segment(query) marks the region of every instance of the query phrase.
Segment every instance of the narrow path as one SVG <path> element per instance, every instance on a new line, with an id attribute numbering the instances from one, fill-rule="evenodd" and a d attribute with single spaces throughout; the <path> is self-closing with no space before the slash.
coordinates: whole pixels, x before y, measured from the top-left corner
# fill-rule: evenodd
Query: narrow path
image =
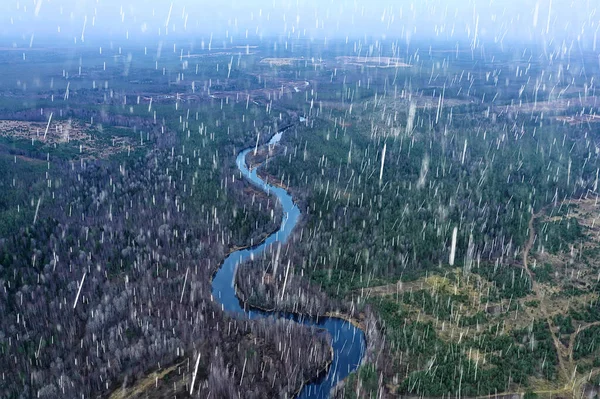
<path id="1" fill-rule="evenodd" d="M 593 369 L 583 377 L 577 378 L 577 368 L 573 358 L 573 351 L 576 338 L 580 332 L 595 325 L 600 325 L 600 322 L 589 323 L 578 329 L 575 333 L 571 334 L 568 348 L 559 340 L 554 331 L 554 326 L 547 309 L 546 303 L 544 299 L 547 293 L 536 282 L 533 274 L 529 268 L 529 254 L 536 239 L 536 235 L 534 225 L 535 219 L 541 216 L 544 211 L 545 207 L 536 214 L 532 212 L 528 225 L 529 235 L 528 240 L 523 250 L 523 266 L 531 281 L 531 288 L 540 304 L 540 309 L 546 321 L 553 340 L 554 346 L 557 354 L 561 376 L 560 380 L 564 381 L 564 388 L 551 392 L 545 392 L 539 391 L 538 394 L 547 393 L 567 395 L 574 399 L 580 399 L 583 395 L 583 388 L 590 377 L 596 375 L 600 374 L 600 368 Z"/>
<path id="2" fill-rule="evenodd" d="M 557 355 L 559 363 L 559 367 L 561 372 L 561 379 L 567 384 L 571 377 L 570 368 L 565 363 L 565 355 L 568 355 L 568 350 L 560 341 L 554 332 L 552 320 L 548 314 L 544 298 L 546 293 L 541 290 L 537 284 L 533 274 L 529 268 L 528 257 L 536 237 L 534 225 L 535 219 L 541 215 L 544 210 L 542 209 L 536 214 L 532 212 L 528 225 L 529 237 L 523 252 L 523 266 L 530 279 L 532 290 L 540 304 L 540 309 L 545 319 L 549 329 Z"/>

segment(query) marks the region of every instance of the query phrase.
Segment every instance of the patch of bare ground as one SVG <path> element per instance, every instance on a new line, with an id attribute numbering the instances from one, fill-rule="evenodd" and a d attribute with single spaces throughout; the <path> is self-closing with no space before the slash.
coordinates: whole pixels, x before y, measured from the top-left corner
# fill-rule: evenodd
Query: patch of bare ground
<path id="1" fill-rule="evenodd" d="M 217 91 L 212 90 L 208 93 L 208 97 L 214 99 L 220 99 L 251 102 L 257 105 L 264 105 L 270 102 L 272 98 L 279 98 L 285 95 L 291 95 L 295 93 L 300 93 L 306 91 L 310 86 L 310 82 L 285 79 L 275 79 L 275 82 L 270 83 L 267 87 L 242 91 L 237 89 Z M 177 98 L 185 102 L 199 101 L 202 97 L 198 95 L 181 95 Z M 180 82 L 175 84 L 184 84 Z"/>
<path id="2" fill-rule="evenodd" d="M 386 284 L 386 285 L 364 288 L 354 291 L 367 298 L 375 296 L 398 296 L 407 292 L 412 292 L 420 290 L 428 290 L 434 293 L 442 292 L 456 295 L 460 294 L 465 295 L 469 298 L 469 306 L 474 310 L 484 310 L 493 304 L 482 302 L 482 299 L 492 284 L 477 274 L 457 268 L 451 271 L 456 275 L 451 279 L 447 277 L 438 275 L 433 275 L 409 282 L 403 282 L 399 280 L 395 283 Z M 500 302 L 495 305 L 501 305 Z"/>
<path id="3" fill-rule="evenodd" d="M 384 57 L 369 57 L 347 56 L 340 56 L 335 59 L 345 65 L 362 66 L 373 68 L 409 68 L 413 66 L 404 62 L 400 58 Z"/>
<path id="4" fill-rule="evenodd" d="M 272 66 L 289 66 L 293 65 L 298 62 L 304 61 L 304 59 L 300 58 L 265 58 L 260 61 L 261 64 L 266 64 Z"/>
<path id="5" fill-rule="evenodd" d="M 574 343 L 578 335 L 589 327 L 600 324 L 600 322 L 588 323 L 574 321 L 574 333 L 561 336 L 560 328 L 554 324 L 555 317 L 568 315 L 569 309 L 597 299 L 597 294 L 591 290 L 592 284 L 596 279 L 600 261 L 594 257 L 590 258 L 583 255 L 585 250 L 600 248 L 600 229 L 596 224 L 600 209 L 597 197 L 593 194 L 584 198 L 569 200 L 562 203 L 558 209 L 566 209 L 566 213 L 556 214 L 555 209 L 544 209 L 536 214 L 532 214 L 528 225 L 529 237 L 523 251 L 523 266 L 531 278 L 533 294 L 540 307 L 531 312 L 533 317 L 546 320 L 550 330 L 559 362 L 560 377 L 558 382 L 563 388 L 557 388 L 551 393 L 571 398 L 581 398 L 587 387 L 587 383 L 591 377 L 600 373 L 600 368 L 588 368 L 585 373 L 578 372 L 578 363 L 573 360 Z M 536 232 L 536 220 L 539 226 L 560 221 L 574 219 L 584 228 L 585 236 L 580 242 L 574 244 L 569 248 L 558 253 L 549 253 L 538 242 L 538 235 L 542 232 Z M 550 264 L 555 271 L 550 283 L 536 281 L 535 271 L 539 264 Z M 574 287 L 578 289 L 577 293 L 565 292 Z M 538 393 L 545 392 L 538 389 Z"/>
<path id="6" fill-rule="evenodd" d="M 460 342 L 465 339 L 474 337 L 494 325 L 499 326 L 501 333 L 524 329 L 538 319 L 547 323 L 558 359 L 558 378 L 554 382 L 531 377 L 529 383 L 530 388 L 541 397 L 581 398 L 584 393 L 590 390 L 588 382 L 591 377 L 600 374 L 600 368 L 594 368 L 588 360 L 584 372 L 578 371 L 578 366 L 583 365 L 582 361 L 573 361 L 573 350 L 578 334 L 593 326 L 600 325 L 600 322 L 587 323 L 573 320 L 573 333 L 565 333 L 557 323 L 560 317 L 568 315 L 570 308 L 587 304 L 597 299 L 598 295 L 591 290 L 600 269 L 600 260 L 584 258 L 583 251 L 600 247 L 600 227 L 597 220 L 600 216 L 600 204 L 594 194 L 588 197 L 563 202 L 560 214 L 547 208 L 531 216 L 528 226 L 529 235 L 522 253 L 522 267 L 532 280 L 532 293 L 520 299 L 506 299 L 493 303 L 485 302 L 488 281 L 473 273 L 459 269 L 453 270 L 450 278 L 438 275 L 430 276 L 409 283 L 398 282 L 359 290 L 352 294 L 368 297 L 382 296 L 392 300 L 401 301 L 404 293 L 426 289 L 433 294 L 441 293 L 467 296 L 469 300 L 456 307 L 456 313 L 449 321 L 424 313 L 417 304 L 402 304 L 407 317 L 412 320 L 431 323 L 440 338 L 449 342 Z M 576 219 L 585 232 L 585 237 L 578 243 L 557 254 L 549 254 L 539 243 L 536 228 L 545 222 L 558 222 L 565 218 Z M 550 280 L 536 281 L 536 268 L 547 261 L 553 265 L 555 273 Z M 459 322 L 460 317 L 471 315 L 483 310 L 488 317 L 485 322 L 463 327 Z M 470 349 L 464 354 L 484 368 L 486 363 L 486 354 Z M 575 295 L 568 291 L 573 285 L 580 290 Z M 520 398 L 523 392 L 515 392 Z"/>
<path id="7" fill-rule="evenodd" d="M 591 114 L 593 115 L 586 114 L 583 115 L 556 116 L 556 118 L 558 121 L 566 123 L 570 125 L 577 125 L 589 123 L 596 123 L 600 122 L 600 115 Z"/>
<path id="8" fill-rule="evenodd" d="M 451 320 L 443 320 L 427 314 L 417 306 L 403 304 L 409 318 L 416 321 L 431 322 L 439 336 L 444 340 L 456 342 L 478 334 L 491 325 L 500 324 L 503 332 L 527 327 L 535 318 L 535 309 L 530 309 L 521 305 L 516 311 L 512 310 L 513 300 L 505 299 L 494 302 L 490 302 L 487 298 L 493 284 L 478 274 L 460 269 L 453 269 L 453 278 L 437 275 L 433 275 L 409 282 L 404 282 L 400 280 L 395 283 L 355 290 L 352 295 L 366 299 L 377 297 L 385 297 L 397 301 L 401 301 L 404 294 L 422 290 L 430 292 L 434 296 L 438 294 L 459 295 L 466 297 L 468 301 L 456 305 Z M 471 317 L 480 312 L 486 314 L 489 322 L 466 326 L 461 326 L 461 320 L 466 317 Z M 523 302 L 534 299 L 534 295 L 522 299 Z"/>
<path id="9" fill-rule="evenodd" d="M 224 51 L 220 51 L 216 52 L 208 52 L 200 54 L 191 54 L 182 56 L 182 58 L 209 58 L 227 56 L 236 56 L 240 53 L 238 52 Z M 252 51 L 251 53 L 247 53 L 250 54 L 254 54 Z M 245 46 L 242 48 L 246 48 Z"/>
<path id="10" fill-rule="evenodd" d="M 39 164 L 45 163 L 45 161 L 40 159 L 29 157 L 22 155 L 15 155 L 15 158 L 19 159 L 25 162 Z"/>
<path id="11" fill-rule="evenodd" d="M 136 146 L 134 142 L 130 137 L 116 136 L 108 136 L 92 125 L 69 119 L 69 120 L 50 121 L 50 123 L 9 120 L 0 120 L 0 137 L 29 141 L 33 144 L 37 142 L 52 146 L 65 145 L 69 144 L 78 146 L 80 153 L 86 154 L 82 158 L 89 159 L 106 158 L 114 154 L 131 150 Z"/>
<path id="12" fill-rule="evenodd" d="M 443 89 L 440 88 L 438 93 L 436 90 L 435 95 L 417 95 L 405 93 L 401 93 L 397 98 L 390 100 L 384 100 L 387 107 L 400 112 L 407 112 L 412 106 L 416 109 L 436 109 L 441 105 L 446 108 L 457 107 L 476 103 L 475 100 L 468 98 L 453 98 L 445 97 L 442 105 L 439 97 Z"/>
<path id="13" fill-rule="evenodd" d="M 314 105 L 317 105 L 322 108 L 329 109 L 344 111 L 349 110 L 351 106 L 351 104 L 350 103 L 346 103 L 335 101 L 319 101 Z"/>
<path id="14" fill-rule="evenodd" d="M 413 282 L 403 282 L 399 279 L 396 283 L 392 283 L 380 286 L 371 287 L 367 288 L 362 288 L 355 293 L 359 293 L 363 297 L 367 299 L 371 297 L 378 296 L 382 296 L 399 295 L 405 292 L 422 289 L 425 287 L 424 281 L 420 280 Z"/>
<path id="15" fill-rule="evenodd" d="M 600 203 L 595 194 L 579 200 L 573 200 L 563 203 L 563 207 L 568 207 L 568 212 L 564 215 L 557 216 L 551 213 L 540 217 L 539 224 L 560 222 L 575 219 L 583 229 L 585 237 L 579 242 L 575 243 L 565 250 L 558 253 L 550 253 L 541 245 L 537 246 L 534 260 L 531 266 L 535 275 L 535 269 L 541 265 L 547 263 L 551 264 L 555 270 L 555 277 L 559 277 L 565 283 L 582 291 L 590 290 L 597 279 L 600 268 L 600 259 L 595 256 L 589 256 L 600 247 Z M 549 294 L 556 294 L 560 291 L 560 287 L 550 290 Z M 589 299 L 584 295 L 582 299 Z"/>
<path id="16" fill-rule="evenodd" d="M 0 120 L 0 136 L 39 141 L 49 144 L 60 143 L 65 143 L 73 140 L 82 141 L 86 141 L 90 140 L 90 136 L 86 129 L 78 123 L 70 120 L 68 121 L 51 122 L 50 124 L 39 122 L 33 122 L 6 120 Z"/>
<path id="17" fill-rule="evenodd" d="M 180 377 L 179 390 L 177 387 L 177 383 L 169 384 L 165 381 L 170 374 L 177 374 L 177 370 L 182 364 L 174 365 L 168 368 L 156 371 L 139 380 L 134 386 L 127 388 L 122 388 L 115 391 L 110 395 L 109 399 L 123 399 L 146 398 L 156 398 L 165 397 L 162 395 L 169 395 L 172 397 L 183 397 L 186 392 L 185 388 L 187 387 L 184 380 L 185 377 Z"/>
<path id="18" fill-rule="evenodd" d="M 520 102 L 509 105 L 499 106 L 495 107 L 497 111 L 509 113 L 530 113 L 535 112 L 554 113 L 552 114 L 563 112 L 572 107 L 584 107 L 597 106 L 599 100 L 597 96 L 586 96 L 588 97 L 558 98 L 545 101 L 531 102 Z"/>
<path id="19" fill-rule="evenodd" d="M 430 109 L 437 108 L 439 103 L 439 98 L 425 97 L 421 97 L 416 99 L 416 104 L 417 108 Z M 464 105 L 473 104 L 475 101 L 468 99 L 445 98 L 443 102 L 444 107 L 455 107 Z"/>

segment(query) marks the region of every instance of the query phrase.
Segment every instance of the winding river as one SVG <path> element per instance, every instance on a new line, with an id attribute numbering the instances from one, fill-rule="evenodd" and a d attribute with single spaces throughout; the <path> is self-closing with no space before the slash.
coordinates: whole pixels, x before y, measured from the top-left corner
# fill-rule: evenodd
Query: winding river
<path id="1" fill-rule="evenodd" d="M 235 293 L 234 280 L 237 265 L 252 257 L 255 258 L 261 255 L 267 247 L 275 243 L 285 243 L 298 222 L 300 215 L 300 211 L 287 191 L 281 188 L 270 185 L 257 176 L 257 168 L 250 170 L 246 163 L 246 155 L 254 148 L 249 148 L 240 152 L 236 160 L 236 165 L 245 178 L 264 191 L 277 197 L 283 209 L 284 215 L 281 225 L 278 230 L 257 246 L 233 252 L 227 257 L 213 279 L 212 286 L 212 292 L 215 299 L 221 303 L 224 310 L 240 317 L 246 317 L 253 319 L 271 317 L 290 319 L 302 324 L 327 330 L 332 337 L 333 361 L 326 374 L 303 387 L 297 398 L 327 398 L 335 385 L 346 377 L 358 367 L 365 351 L 365 339 L 363 331 L 343 319 L 332 317 L 321 317 L 316 319 L 300 316 L 296 314 L 279 312 L 265 312 L 257 310 L 245 311 Z M 281 131 L 272 137 L 268 144 L 275 145 L 280 141 L 283 132 Z"/>

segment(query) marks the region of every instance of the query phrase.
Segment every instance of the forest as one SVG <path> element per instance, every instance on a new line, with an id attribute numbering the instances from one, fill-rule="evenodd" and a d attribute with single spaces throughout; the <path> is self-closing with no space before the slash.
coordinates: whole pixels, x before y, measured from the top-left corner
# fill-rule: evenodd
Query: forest
<path id="1" fill-rule="evenodd" d="M 260 107 L 209 100 L 179 108 L 179 104 L 159 105 L 149 113 L 140 111 L 149 104 L 140 104 L 133 116 L 127 107 L 117 106 L 126 96 L 122 93 L 72 91 L 67 109 L 57 104 L 42 110 L 0 110 L 4 119 L 29 121 L 66 120 L 93 121 L 94 134 L 108 135 L 125 130 L 146 141 L 137 151 L 118 152 L 106 157 L 93 149 L 83 156 L 72 150 L 80 143 L 68 142 L 53 146 L 45 145 L 42 138 L 31 140 L 3 137 L 2 180 L 0 259 L 1 302 L 0 353 L 3 377 L 0 382 L 1 397 L 20 398 L 109 397 L 113 391 L 125 391 L 154 371 L 180 366 L 176 379 L 170 372 L 161 390 L 187 397 L 196 374 L 195 397 L 236 397 L 243 391 L 244 397 L 289 396 L 331 361 L 329 336 L 282 321 L 247 321 L 226 315 L 211 296 L 210 278 L 230 249 L 261 241 L 278 226 L 282 217 L 275 202 L 235 174 L 233 163 L 237 151 L 256 142 L 255 131 L 264 131 L 262 142 L 285 121 L 271 118 Z M 90 96 L 102 98 L 100 108 L 89 104 Z M 298 343 L 313 350 L 297 352 Z M 174 391 L 168 380 L 176 380 Z"/>
<path id="2" fill-rule="evenodd" d="M 291 397 L 335 367 L 334 338 L 319 328 L 308 328 L 295 321 L 336 317 L 363 331 L 366 341 L 354 373 L 331 388 L 334 398 L 482 396 L 504 394 L 574 397 L 597 384 L 600 322 L 597 205 L 600 137 L 592 74 L 598 72 L 597 60 L 587 53 L 564 68 L 566 54 L 561 44 L 513 50 L 491 45 L 483 52 L 455 51 L 455 44 L 422 44 L 400 50 L 395 42 L 365 40 L 330 44 L 306 40 L 273 44 L 249 40 L 235 48 L 232 38 L 217 50 L 164 40 L 165 55 L 134 47 L 77 46 L 72 52 L 46 49 L 23 61 L 20 53 L 0 50 L 0 70 L 6 78 L 0 89 L 0 274 L 0 396 L 4 398 L 124 397 Z M 254 248 L 278 230 L 287 216 L 273 194 L 245 179 L 235 163 L 239 152 L 252 147 L 245 162 L 265 181 L 289 191 L 301 215 L 287 242 L 276 242 L 260 255 L 236 267 L 232 287 L 244 308 L 275 312 L 270 318 L 252 319 L 228 313 L 212 290 L 213 277 L 226 257 L 238 250 Z M 376 60 L 391 54 L 403 62 L 385 66 Z M 280 144 L 265 145 L 277 133 L 282 133 Z"/>
<path id="3" fill-rule="evenodd" d="M 273 256 L 243 267 L 237 282 L 249 305 L 317 314 L 329 305 L 359 319 L 361 312 L 374 313 L 385 338 L 385 347 L 375 362 L 361 367 L 338 393 L 345 397 L 405 394 L 434 397 L 453 395 L 480 396 L 504 392 L 567 392 L 568 371 L 577 364 L 560 351 L 590 354 L 596 349 L 591 338 L 598 304 L 595 288 L 585 281 L 596 278 L 599 266 L 592 260 L 597 246 L 593 221 L 597 184 L 599 129 L 594 123 L 571 125 L 555 115 L 598 112 L 579 99 L 581 106 L 549 112 L 519 112 L 510 88 L 522 84 L 517 77 L 498 92 L 498 103 L 473 104 L 451 94 L 469 90 L 472 98 L 500 85 L 488 76 L 500 73 L 504 53 L 496 52 L 496 63 L 482 60 L 483 70 L 470 70 L 468 80 L 459 60 L 444 58 L 445 67 L 435 70 L 444 55 L 429 55 L 437 81 L 422 82 L 423 74 L 409 68 L 389 75 L 379 69 L 369 75 L 372 95 L 353 97 L 360 91 L 363 69 L 347 67 L 331 75 L 331 79 L 302 104 L 287 98 L 286 103 L 306 119 L 283 138 L 284 155 L 268 158 L 258 173 L 287 187 L 297 198 L 305 218 L 282 257 L 275 261 Z M 531 65 L 530 74 L 546 76 L 560 66 L 540 61 Z M 283 278 L 281 268 L 293 266 L 292 293 L 281 294 Z M 576 327 L 558 316 L 569 312 L 578 315 Z M 573 215 L 579 201 L 584 201 L 590 212 Z M 596 366 L 579 363 L 582 379 Z M 573 81 L 583 85 L 583 76 L 572 73 Z M 542 298 L 561 298 L 554 306 Z M 443 290 L 435 280 L 445 280 Z M 421 105 L 429 98 L 433 106 Z M 391 85 L 392 76 L 400 85 Z"/>

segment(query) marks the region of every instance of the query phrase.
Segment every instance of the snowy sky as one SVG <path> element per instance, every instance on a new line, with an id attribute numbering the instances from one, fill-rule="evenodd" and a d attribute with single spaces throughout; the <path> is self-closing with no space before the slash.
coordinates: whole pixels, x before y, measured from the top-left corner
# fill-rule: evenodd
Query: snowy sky
<path id="1" fill-rule="evenodd" d="M 316 38 L 353 37 L 392 37 L 407 40 L 436 37 L 446 40 L 524 40 L 575 39 L 592 40 L 599 26 L 600 13 L 596 11 L 600 3 L 596 0 L 328 0 L 72 0 L 0 0 L 0 29 L 4 37 L 27 37 L 33 35 L 78 40 L 108 35 L 112 39 L 143 40 L 166 35 L 190 35 L 222 37 L 228 35 L 240 40 L 247 36 L 289 36 Z"/>

